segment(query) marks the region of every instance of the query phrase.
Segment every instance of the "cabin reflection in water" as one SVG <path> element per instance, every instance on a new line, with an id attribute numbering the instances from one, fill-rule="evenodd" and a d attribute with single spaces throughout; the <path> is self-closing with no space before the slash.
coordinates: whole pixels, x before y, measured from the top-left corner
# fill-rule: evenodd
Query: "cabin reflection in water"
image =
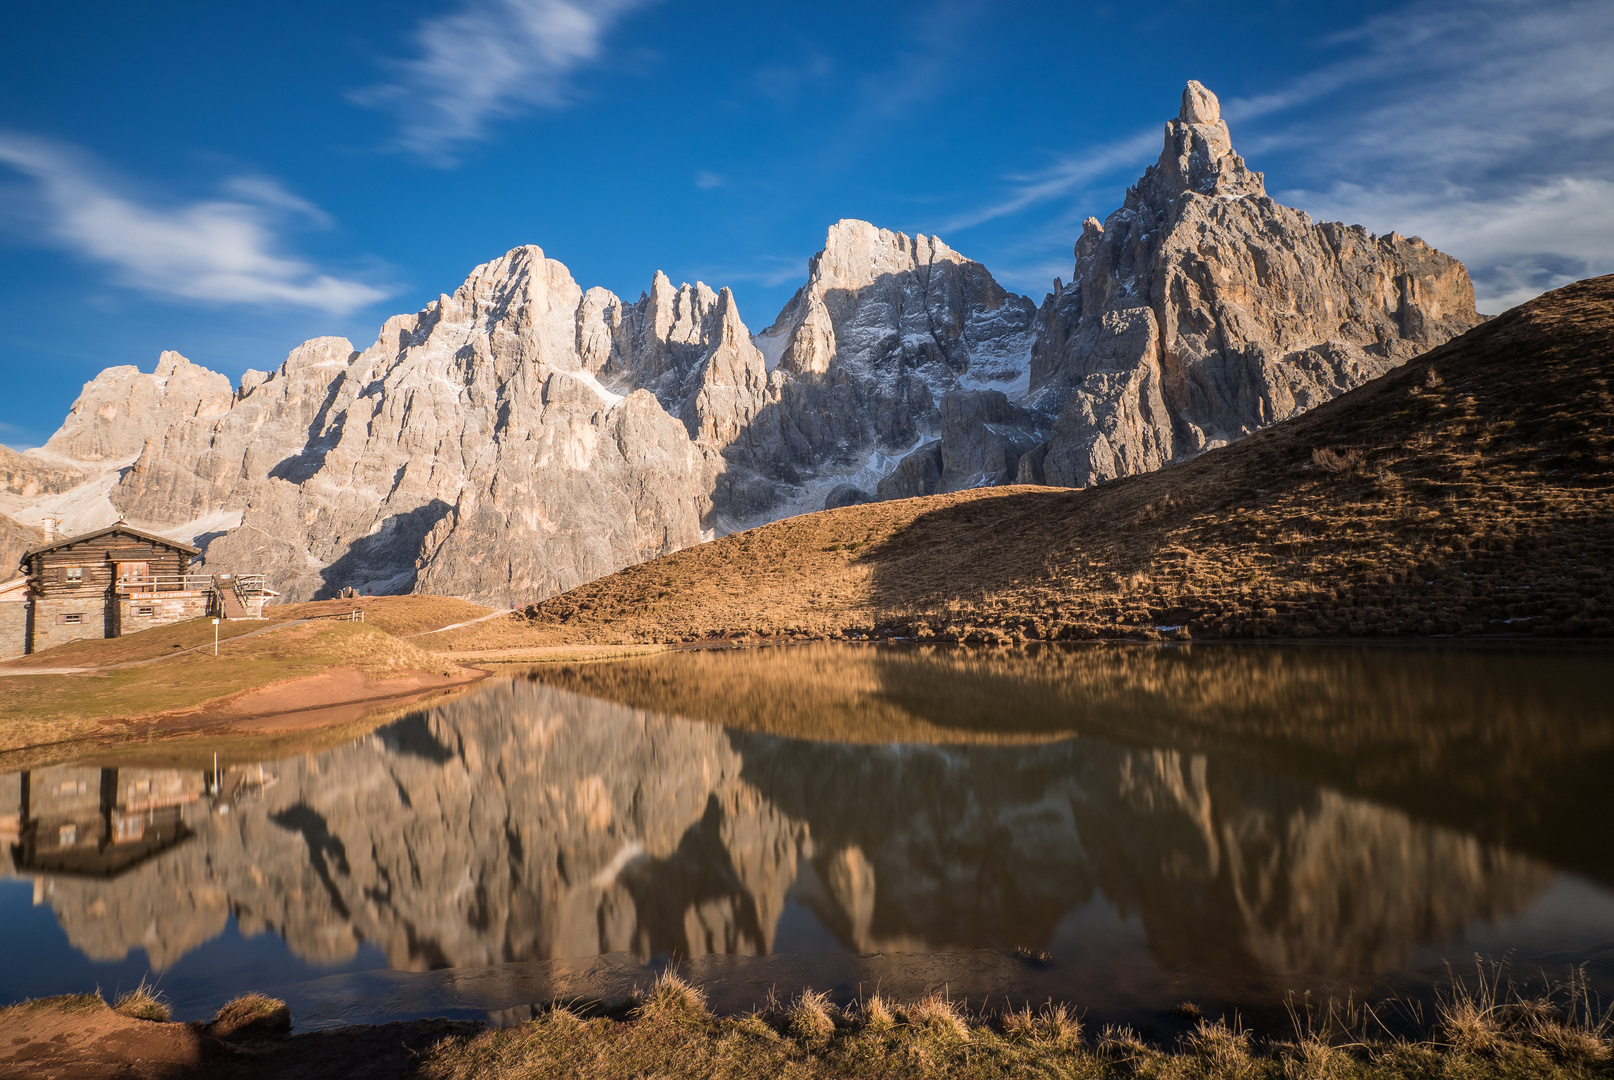
<path id="1" fill-rule="evenodd" d="M 112 878 L 192 836 L 181 809 L 201 798 L 206 785 L 202 774 L 167 770 L 102 768 L 70 766 L 46 768 L 0 777 L 0 827 L 0 842 L 10 842 L 13 867 L 20 872 Z"/>

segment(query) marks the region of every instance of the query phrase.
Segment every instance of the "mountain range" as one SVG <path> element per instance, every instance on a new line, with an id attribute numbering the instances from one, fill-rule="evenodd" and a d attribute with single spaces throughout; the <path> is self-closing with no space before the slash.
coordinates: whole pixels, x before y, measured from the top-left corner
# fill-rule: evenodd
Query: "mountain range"
<path id="1" fill-rule="evenodd" d="M 1040 304 L 1002 288 L 987 270 L 932 235 L 911 237 L 847 219 L 832 225 L 803 285 L 766 329 L 750 332 L 729 290 L 673 283 L 659 271 L 636 301 L 580 284 L 536 246 L 519 247 L 475 269 L 461 286 L 413 314 L 390 317 L 367 349 L 329 336 L 302 343 L 273 372 L 248 371 L 238 383 L 167 351 L 149 376 L 130 366 L 110 367 L 90 382 L 44 448 L 0 454 L 0 512 L 21 523 L 4 536 L 27 536 L 49 516 L 73 533 L 119 520 L 199 544 L 206 569 L 265 573 L 287 600 L 331 596 L 342 590 L 442 593 L 513 606 L 558 593 L 631 564 L 787 516 L 846 505 L 1012 483 L 1084 488 L 1185 460 L 1324 403 L 1480 323 L 1464 266 L 1417 239 L 1324 222 L 1275 202 L 1235 150 L 1214 94 L 1190 81 L 1155 162 L 1105 221 L 1085 221 L 1069 284 L 1058 279 Z"/>

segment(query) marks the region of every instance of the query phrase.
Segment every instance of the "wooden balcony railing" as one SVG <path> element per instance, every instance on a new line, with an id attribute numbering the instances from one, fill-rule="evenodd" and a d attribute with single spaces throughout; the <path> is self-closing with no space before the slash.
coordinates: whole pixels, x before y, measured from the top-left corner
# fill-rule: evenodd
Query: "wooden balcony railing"
<path id="1" fill-rule="evenodd" d="M 214 587 L 213 575 L 155 575 L 150 577 L 125 579 L 117 582 L 115 588 L 118 593 L 132 596 L 144 596 L 172 592 L 197 591 L 208 591 Z"/>
<path id="2" fill-rule="evenodd" d="M 116 592 L 131 596 L 145 596 L 169 592 L 222 590 L 227 588 L 245 601 L 255 602 L 262 596 L 276 594 L 266 586 L 266 576 L 262 574 L 228 575 L 187 574 L 183 575 L 158 575 L 120 580 L 116 584 Z"/>

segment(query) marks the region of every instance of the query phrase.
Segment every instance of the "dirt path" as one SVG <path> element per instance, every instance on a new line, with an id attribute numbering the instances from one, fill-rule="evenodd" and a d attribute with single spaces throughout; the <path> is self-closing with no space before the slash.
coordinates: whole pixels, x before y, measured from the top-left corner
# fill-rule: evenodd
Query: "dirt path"
<path id="1" fill-rule="evenodd" d="M 519 609 L 513 608 L 493 612 L 477 618 L 430 630 L 422 631 L 401 636 L 407 638 L 412 638 L 426 636 L 432 634 L 455 630 L 470 626 L 515 613 Z"/>

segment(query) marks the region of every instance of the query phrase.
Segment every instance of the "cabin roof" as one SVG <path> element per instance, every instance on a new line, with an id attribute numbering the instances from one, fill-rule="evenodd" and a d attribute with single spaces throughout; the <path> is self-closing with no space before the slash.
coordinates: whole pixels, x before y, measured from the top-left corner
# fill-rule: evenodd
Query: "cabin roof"
<path id="1" fill-rule="evenodd" d="M 23 554 L 24 559 L 59 548 L 76 544 L 111 534 L 119 534 L 165 546 L 194 556 L 200 553 L 200 548 L 141 530 L 121 522 L 90 533 L 61 538 L 50 543 L 36 546 L 29 549 Z"/>
<path id="2" fill-rule="evenodd" d="M 24 576 L 20 576 L 11 580 L 0 583 L 0 597 L 4 596 L 8 593 L 26 589 L 28 586 L 28 579 Z"/>

